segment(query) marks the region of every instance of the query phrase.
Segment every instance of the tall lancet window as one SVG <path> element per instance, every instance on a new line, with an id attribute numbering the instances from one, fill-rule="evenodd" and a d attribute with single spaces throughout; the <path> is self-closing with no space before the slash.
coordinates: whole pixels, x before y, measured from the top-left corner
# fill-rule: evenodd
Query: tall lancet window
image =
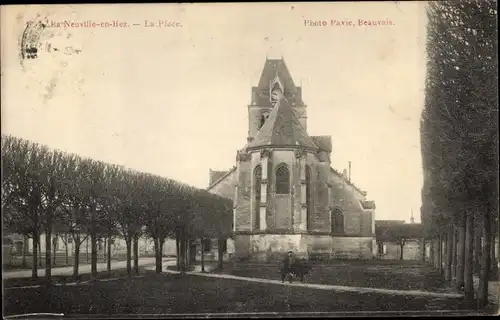
<path id="1" fill-rule="evenodd" d="M 339 234 L 343 234 L 344 232 L 344 216 L 343 211 L 339 208 L 335 208 L 332 213 L 331 222 L 331 228 L 332 233 Z"/>
<path id="2" fill-rule="evenodd" d="M 262 172 L 262 168 L 260 165 L 255 168 L 254 173 L 254 200 L 255 198 L 254 204 L 255 202 L 254 211 L 254 228 L 259 230 L 260 226 L 260 214 L 261 192 L 261 188 Z"/>
<path id="3" fill-rule="evenodd" d="M 305 191 L 306 195 L 306 217 L 307 229 L 309 229 L 311 225 L 310 219 L 311 219 L 312 210 L 311 187 L 311 171 L 310 167 L 306 165 L 305 169 L 306 189 Z"/>
<path id="4" fill-rule="evenodd" d="M 290 176 L 288 167 L 284 164 L 282 164 L 277 167 L 276 172 L 276 194 L 289 194 L 290 192 Z"/>

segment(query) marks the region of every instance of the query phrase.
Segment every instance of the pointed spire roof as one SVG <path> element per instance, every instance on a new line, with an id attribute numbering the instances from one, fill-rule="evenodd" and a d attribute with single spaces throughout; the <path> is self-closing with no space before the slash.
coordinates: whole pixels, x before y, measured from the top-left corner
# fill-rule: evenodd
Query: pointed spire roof
<path id="1" fill-rule="evenodd" d="M 257 134 L 254 139 L 247 144 L 246 148 L 250 148 L 262 146 L 300 146 L 315 149 L 319 149 L 297 119 L 289 102 L 283 95 L 276 104 L 270 113 L 268 118 Z"/>
<path id="2" fill-rule="evenodd" d="M 284 87 L 286 91 L 294 92 L 296 89 L 295 83 L 294 83 L 290 73 L 283 59 L 267 59 L 266 57 L 266 61 L 260 78 L 258 87 L 263 88 L 268 87 L 271 81 L 277 77 L 279 77 L 281 83 Z"/>

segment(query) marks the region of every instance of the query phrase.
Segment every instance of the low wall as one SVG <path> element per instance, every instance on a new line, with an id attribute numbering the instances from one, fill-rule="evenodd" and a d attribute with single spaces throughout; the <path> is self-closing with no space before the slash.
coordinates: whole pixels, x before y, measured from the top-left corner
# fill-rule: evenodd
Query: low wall
<path id="1" fill-rule="evenodd" d="M 280 260 L 289 250 L 293 251 L 295 256 L 310 259 L 374 259 L 373 249 L 374 239 L 371 237 L 335 237 L 328 235 L 290 234 L 260 234 L 256 235 L 235 235 L 235 255 L 236 260 L 266 262 L 271 262 L 275 260 Z"/>

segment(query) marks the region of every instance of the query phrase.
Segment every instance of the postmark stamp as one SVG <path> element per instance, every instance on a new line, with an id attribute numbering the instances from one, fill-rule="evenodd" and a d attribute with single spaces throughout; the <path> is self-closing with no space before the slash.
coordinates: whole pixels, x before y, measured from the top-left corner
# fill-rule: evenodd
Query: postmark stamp
<path id="1" fill-rule="evenodd" d="M 40 46 L 40 39 L 43 33 L 47 26 L 47 18 L 41 18 L 38 15 L 36 18 L 27 22 L 24 30 L 21 37 L 20 45 L 21 57 L 21 61 L 24 61 L 26 59 L 34 59 L 38 58 Z"/>

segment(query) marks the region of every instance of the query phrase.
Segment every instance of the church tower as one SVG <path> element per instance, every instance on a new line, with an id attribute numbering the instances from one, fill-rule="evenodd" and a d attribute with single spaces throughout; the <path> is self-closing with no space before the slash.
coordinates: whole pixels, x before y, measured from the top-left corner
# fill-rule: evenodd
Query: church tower
<path id="1" fill-rule="evenodd" d="M 302 88 L 296 86 L 283 59 L 266 59 L 258 85 L 253 87 L 248 113 L 249 124 L 247 142 L 236 154 L 236 166 L 228 171 L 210 171 L 210 192 L 233 199 L 233 233 L 235 258 L 245 260 L 270 261 L 292 250 L 298 256 L 322 255 L 328 257 L 371 257 L 374 240 L 374 204 L 365 200 L 366 193 L 353 185 L 349 179 L 331 168 L 331 156 L 332 148 L 330 136 L 308 136 L 306 106 L 302 99 Z"/>
<path id="2" fill-rule="evenodd" d="M 298 119 L 305 130 L 307 130 L 307 121 L 306 106 L 302 100 L 302 92 L 301 87 L 297 87 L 294 82 L 283 59 L 267 59 L 257 87 L 252 88 L 251 102 L 248 108 L 249 129 L 248 134 L 248 141 L 252 140 L 263 125 L 277 101 L 279 96 L 284 96 L 289 102 L 297 119 Z"/>

